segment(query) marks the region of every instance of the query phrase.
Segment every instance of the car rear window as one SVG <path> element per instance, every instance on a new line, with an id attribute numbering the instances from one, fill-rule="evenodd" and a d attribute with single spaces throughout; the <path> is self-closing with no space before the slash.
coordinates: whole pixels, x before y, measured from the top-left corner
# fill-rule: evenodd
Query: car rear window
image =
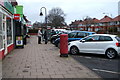
<path id="1" fill-rule="evenodd" d="M 119 41 L 120 41 L 120 37 L 114 37 Z"/>

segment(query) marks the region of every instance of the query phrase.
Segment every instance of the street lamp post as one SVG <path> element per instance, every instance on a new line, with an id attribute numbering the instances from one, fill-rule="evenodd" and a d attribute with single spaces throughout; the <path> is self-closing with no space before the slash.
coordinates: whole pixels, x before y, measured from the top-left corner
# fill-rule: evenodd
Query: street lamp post
<path id="1" fill-rule="evenodd" d="M 42 9 L 45 9 L 45 21 L 46 27 L 45 27 L 47 30 L 47 11 L 45 7 L 42 7 L 40 10 L 40 16 L 43 16 Z"/>
<path id="2" fill-rule="evenodd" d="M 45 44 L 47 44 L 48 40 L 48 39 L 47 35 L 48 37 L 47 32 L 47 11 L 45 7 L 41 7 L 40 12 L 40 16 L 43 16 L 42 9 L 46 10 L 45 11 L 45 23 L 46 27 L 45 25 L 45 30 L 44 34 Z"/>

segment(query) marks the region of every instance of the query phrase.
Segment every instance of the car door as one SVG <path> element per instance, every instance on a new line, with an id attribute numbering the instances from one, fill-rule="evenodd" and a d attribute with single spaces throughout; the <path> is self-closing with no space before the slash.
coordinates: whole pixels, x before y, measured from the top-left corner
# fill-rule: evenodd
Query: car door
<path id="1" fill-rule="evenodd" d="M 99 39 L 96 45 L 100 45 L 95 49 L 97 49 L 97 53 L 104 54 L 105 50 L 108 46 L 113 44 L 114 45 L 116 43 L 113 43 L 113 39 L 109 36 L 99 36 Z"/>
<path id="2" fill-rule="evenodd" d="M 96 45 L 99 38 L 99 36 L 89 36 L 81 40 L 79 46 L 80 52 L 87 53 L 96 53 L 97 51 L 97 49 L 99 45 Z M 86 41 L 83 41 L 84 40 Z"/>

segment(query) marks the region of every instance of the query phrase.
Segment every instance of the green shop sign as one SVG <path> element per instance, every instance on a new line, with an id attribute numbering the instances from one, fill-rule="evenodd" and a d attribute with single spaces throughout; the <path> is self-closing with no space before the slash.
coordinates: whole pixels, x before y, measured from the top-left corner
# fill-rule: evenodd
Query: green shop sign
<path id="1" fill-rule="evenodd" d="M 20 17 L 23 17 L 23 6 L 21 5 L 17 5 L 16 8 L 16 14 L 20 14 Z"/>

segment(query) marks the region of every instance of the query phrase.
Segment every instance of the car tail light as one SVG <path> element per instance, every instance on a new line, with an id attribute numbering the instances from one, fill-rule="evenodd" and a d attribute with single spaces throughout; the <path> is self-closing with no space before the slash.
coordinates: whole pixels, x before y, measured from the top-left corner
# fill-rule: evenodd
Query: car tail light
<path id="1" fill-rule="evenodd" d="M 119 47 L 120 47 L 120 43 L 116 43 L 116 46 Z"/>

